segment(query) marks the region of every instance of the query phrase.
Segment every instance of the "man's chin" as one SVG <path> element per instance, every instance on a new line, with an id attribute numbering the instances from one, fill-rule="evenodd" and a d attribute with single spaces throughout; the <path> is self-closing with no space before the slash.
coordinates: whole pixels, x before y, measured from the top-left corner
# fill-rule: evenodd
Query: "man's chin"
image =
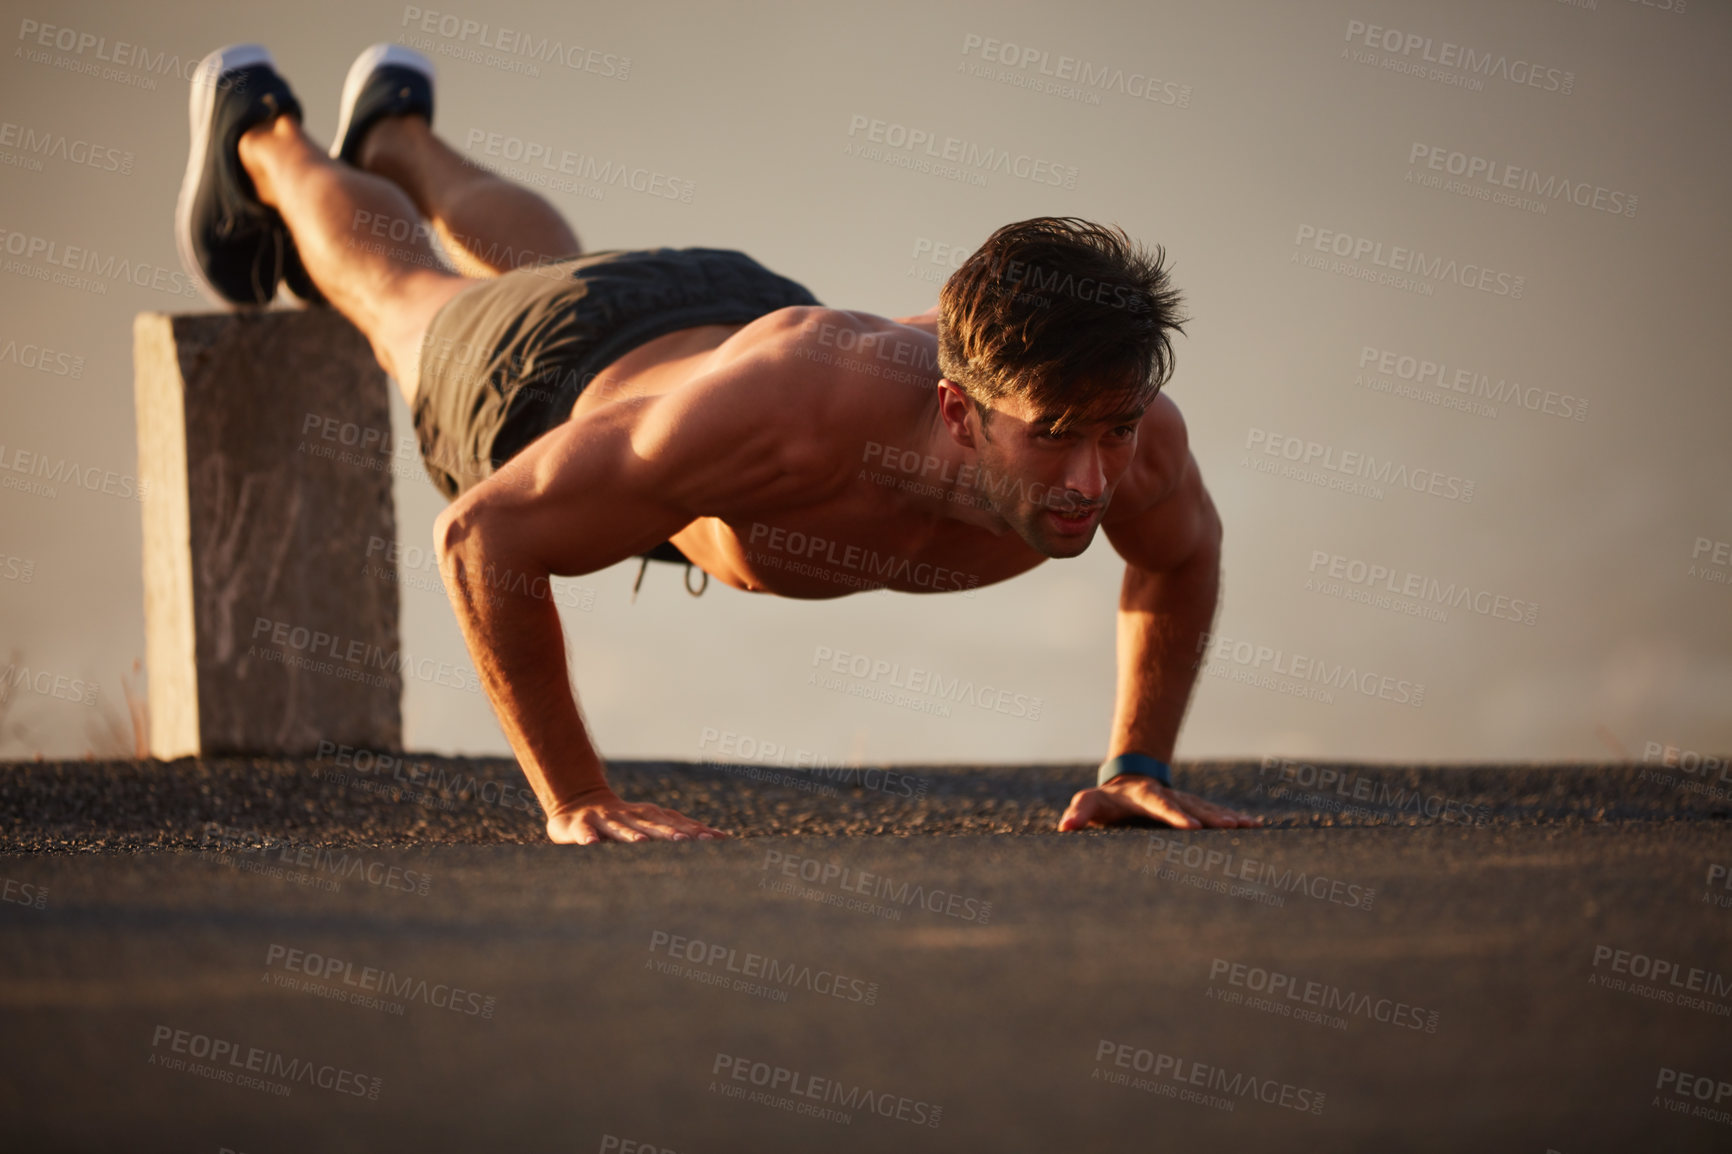
<path id="1" fill-rule="evenodd" d="M 1081 555 L 1091 546 L 1097 525 L 1091 525 L 1086 532 L 1079 534 L 1062 534 L 1044 531 L 1023 534 L 1024 540 L 1039 553 L 1052 559 L 1064 559 Z"/>

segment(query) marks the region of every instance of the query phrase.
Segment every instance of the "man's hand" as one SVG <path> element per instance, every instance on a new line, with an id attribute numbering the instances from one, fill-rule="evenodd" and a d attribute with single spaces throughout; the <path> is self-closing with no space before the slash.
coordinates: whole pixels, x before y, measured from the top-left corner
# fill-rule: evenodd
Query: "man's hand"
<path id="1" fill-rule="evenodd" d="M 1112 779 L 1104 786 L 1082 790 L 1075 794 L 1058 825 L 1060 831 L 1121 824 L 1139 818 L 1150 818 L 1180 829 L 1217 828 L 1249 828 L 1263 825 L 1262 819 L 1211 803 L 1195 795 L 1162 785 L 1152 777 L 1139 774 L 1125 774 Z"/>
<path id="2" fill-rule="evenodd" d="M 556 843 L 583 844 L 611 841 L 633 842 L 652 840 L 713 840 L 731 836 L 666 808 L 648 803 L 626 801 L 610 792 L 590 798 L 550 817 L 546 826 L 550 839 Z"/>

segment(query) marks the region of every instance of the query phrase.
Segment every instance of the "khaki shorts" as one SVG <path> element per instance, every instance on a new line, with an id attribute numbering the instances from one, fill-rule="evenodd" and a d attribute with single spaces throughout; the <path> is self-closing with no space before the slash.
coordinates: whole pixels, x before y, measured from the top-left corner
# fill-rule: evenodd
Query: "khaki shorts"
<path id="1" fill-rule="evenodd" d="M 720 324 L 744 324 L 783 307 L 820 304 L 805 287 L 772 272 L 741 252 L 704 248 L 601 251 L 554 263 L 512 271 L 464 290 L 437 312 L 424 338 L 413 418 L 424 462 L 435 485 L 451 500 L 481 481 L 541 435 L 567 419 L 580 393 L 608 364 L 650 340 L 684 328 Z"/>

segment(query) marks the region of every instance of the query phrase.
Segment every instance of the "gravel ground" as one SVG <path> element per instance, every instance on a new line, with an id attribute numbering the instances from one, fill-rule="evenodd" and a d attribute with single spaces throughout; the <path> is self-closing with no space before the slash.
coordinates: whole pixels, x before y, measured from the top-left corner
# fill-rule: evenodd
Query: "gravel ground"
<path id="1" fill-rule="evenodd" d="M 388 765 L 282 758 L 29 762 L 0 765 L 0 847 L 29 852 L 111 852 L 211 844 L 211 826 L 326 846 L 418 846 L 456 844 L 537 844 L 545 840 L 538 807 L 514 761 L 403 755 Z M 1176 785 L 1257 814 L 1276 827 L 1726 819 L 1732 804 L 1688 789 L 1693 778 L 1663 784 L 1643 765 L 1400 767 L 1338 763 L 1273 766 L 1245 762 L 1182 764 L 1175 769 Z M 802 769 L 656 762 L 615 762 L 609 776 L 623 797 L 660 802 L 741 837 L 1050 833 L 1075 790 L 1092 782 L 1092 766 L 862 768 L 825 779 Z"/>
<path id="2" fill-rule="evenodd" d="M 713 766 L 628 762 L 612 769 L 623 794 L 660 799 L 743 836 L 719 842 L 571 847 L 547 845 L 509 762 L 411 757 L 380 773 L 299 760 L 26 763 L 0 767 L 0 1150 L 328 1154 L 382 1150 L 702 1154 L 720 1151 L 1251 1151 L 1722 1151 L 1732 1148 L 1732 828 L 1727 805 L 1637 766 L 1321 767 L 1329 781 L 1244 763 L 1181 766 L 1179 783 L 1271 819 L 1264 830 L 1050 832 L 1086 767 L 899 767 L 823 794 Z"/>

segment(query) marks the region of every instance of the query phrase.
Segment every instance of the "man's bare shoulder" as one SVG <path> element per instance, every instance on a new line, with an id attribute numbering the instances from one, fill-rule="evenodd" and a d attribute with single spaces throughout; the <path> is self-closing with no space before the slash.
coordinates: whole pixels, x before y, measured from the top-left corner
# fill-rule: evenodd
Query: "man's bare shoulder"
<path id="1" fill-rule="evenodd" d="M 1160 396 L 1147 412 L 1138 431 L 1137 454 L 1102 521 L 1103 532 L 1119 554 L 1129 562 L 1152 573 L 1174 569 L 1204 549 L 1219 548 L 1220 522 L 1188 445 L 1188 434 L 1176 404 Z"/>
<path id="2" fill-rule="evenodd" d="M 868 313 L 809 306 L 776 310 L 741 330 L 689 382 L 658 397 L 638 414 L 632 444 L 647 457 L 673 456 L 689 461 L 693 454 L 751 464 L 753 474 L 768 470 L 822 489 L 845 483 L 859 457 L 859 443 L 884 425 L 898 426 L 927 399 L 931 385 L 922 386 L 912 366 L 920 347 L 920 331 Z"/>
<path id="3" fill-rule="evenodd" d="M 1168 396 L 1160 395 L 1152 402 L 1138 426 L 1136 454 L 1114 497 L 1112 508 L 1118 515 L 1107 519 L 1117 520 L 1136 515 L 1168 499 L 1184 484 L 1187 471 L 1192 467 L 1186 423 L 1177 405 Z"/>

